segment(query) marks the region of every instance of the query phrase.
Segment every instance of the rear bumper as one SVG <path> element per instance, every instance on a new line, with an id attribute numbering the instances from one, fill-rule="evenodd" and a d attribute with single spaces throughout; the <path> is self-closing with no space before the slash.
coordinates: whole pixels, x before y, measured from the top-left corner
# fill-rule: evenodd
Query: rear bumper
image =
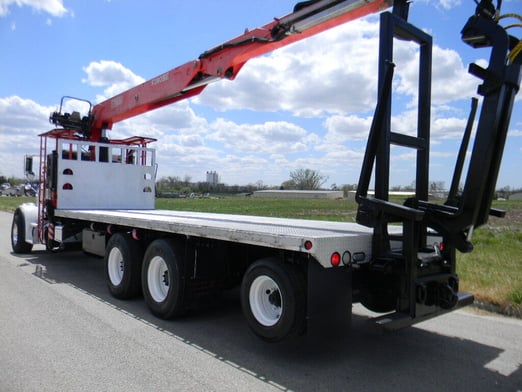
<path id="1" fill-rule="evenodd" d="M 418 305 L 416 309 L 416 316 L 412 318 L 410 314 L 397 312 L 388 314 L 371 319 L 372 322 L 378 327 L 388 331 L 398 330 L 415 324 L 444 314 L 466 306 L 471 305 L 474 301 L 474 295 L 467 293 L 459 292 L 457 304 L 452 309 L 441 309 L 443 308 L 433 306 L 429 307 Z"/>

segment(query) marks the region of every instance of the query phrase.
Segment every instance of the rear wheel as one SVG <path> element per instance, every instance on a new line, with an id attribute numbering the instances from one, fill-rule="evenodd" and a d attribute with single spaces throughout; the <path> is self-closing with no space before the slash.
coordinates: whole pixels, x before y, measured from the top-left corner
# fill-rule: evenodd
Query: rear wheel
<path id="1" fill-rule="evenodd" d="M 304 329 L 306 300 L 305 293 L 305 283 L 303 275 L 297 266 L 286 264 L 274 258 L 260 259 L 250 266 L 244 276 L 241 288 L 241 300 L 243 312 L 252 331 L 263 340 L 270 342 L 279 341 L 289 336 L 301 333 Z"/>
<path id="2" fill-rule="evenodd" d="M 174 241 L 169 239 L 159 239 L 150 244 L 145 253 L 142 268 L 142 282 L 144 298 L 147 305 L 153 314 L 161 318 L 168 319 L 180 316 L 186 312 L 187 290 L 183 254 L 181 246 Z"/>
<path id="3" fill-rule="evenodd" d="M 31 252 L 33 245 L 26 242 L 25 220 L 23 214 L 19 209 L 14 213 L 11 229 L 11 243 L 14 253 L 20 254 L 27 253 Z"/>
<path id="4" fill-rule="evenodd" d="M 143 252 L 139 243 L 131 238 L 129 234 L 115 233 L 110 239 L 106 247 L 105 259 L 107 283 L 109 290 L 114 297 L 122 299 L 130 298 L 139 294 L 141 290 L 141 264 Z"/>

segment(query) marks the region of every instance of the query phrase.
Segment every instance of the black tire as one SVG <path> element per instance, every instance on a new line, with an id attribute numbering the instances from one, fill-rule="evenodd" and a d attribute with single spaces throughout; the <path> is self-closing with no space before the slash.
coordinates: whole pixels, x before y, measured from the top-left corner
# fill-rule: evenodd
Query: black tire
<path id="1" fill-rule="evenodd" d="M 32 249 L 33 245 L 26 242 L 25 221 L 22 211 L 18 209 L 14 214 L 11 229 L 11 243 L 13 252 L 17 254 L 21 254 L 30 253 Z"/>
<path id="2" fill-rule="evenodd" d="M 185 273 L 185 268 L 183 254 L 183 246 L 170 239 L 159 239 L 152 242 L 148 247 L 145 253 L 142 268 L 142 283 L 144 299 L 151 312 L 158 317 L 165 319 L 169 319 L 181 316 L 185 314 L 187 310 L 187 287 Z"/>
<path id="3" fill-rule="evenodd" d="M 275 258 L 266 258 L 254 262 L 247 270 L 243 278 L 240 295 L 243 313 L 251 330 L 259 337 L 268 342 L 275 342 L 280 341 L 290 336 L 300 334 L 305 330 L 306 301 L 305 278 L 297 266 L 284 263 Z"/>
<path id="4" fill-rule="evenodd" d="M 106 269 L 106 277 L 108 289 L 113 296 L 120 299 L 126 299 L 134 297 L 140 294 L 141 290 L 141 266 L 143 253 L 142 248 L 139 242 L 132 239 L 129 234 L 117 233 L 112 235 L 107 244 L 104 258 Z"/>

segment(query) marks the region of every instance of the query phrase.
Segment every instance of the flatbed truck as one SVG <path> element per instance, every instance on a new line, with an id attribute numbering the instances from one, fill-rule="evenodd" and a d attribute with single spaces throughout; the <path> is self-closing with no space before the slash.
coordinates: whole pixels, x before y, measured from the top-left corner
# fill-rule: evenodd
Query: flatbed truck
<path id="1" fill-rule="evenodd" d="M 521 43 L 499 24 L 500 3 L 482 0 L 462 30 L 462 40 L 473 47 L 491 47 L 491 58 L 487 69 L 472 64 L 469 71 L 483 81 L 477 92 L 484 97 L 464 187 L 459 186 L 478 102 L 474 99 L 448 198 L 443 204 L 428 201 L 430 91 L 431 85 L 431 37 L 408 22 L 409 1 L 314 0 L 297 3 L 293 12 L 203 53 L 200 57 L 94 106 L 87 101 L 88 113 L 82 117 L 78 112 L 66 113 L 64 101 L 49 120 L 57 127 L 40 135 L 38 202 L 22 204 L 14 213 L 10 236 L 14 253 L 30 253 L 34 244 L 44 244 L 50 252 L 60 252 L 79 242 L 85 252 L 104 257 L 108 290 L 120 300 L 142 294 L 151 313 L 166 319 L 180 317 L 210 295 L 239 286 L 242 311 L 251 330 L 264 341 L 274 342 L 321 327 L 344 329 L 348 325 L 353 302 L 360 302 L 370 310 L 384 314 L 373 319 L 381 328 L 399 329 L 472 303 L 473 295 L 460 292 L 456 266 L 456 251 L 469 252 L 473 249 L 471 238 L 473 229 L 485 223 L 490 214 L 500 216 L 504 213 L 490 208 L 515 96 L 520 86 Z M 393 6 L 392 12 L 381 12 L 378 100 L 355 198 L 359 204 L 356 223 L 302 220 L 223 214 L 154 210 L 157 162 L 151 138 L 137 136 L 122 140 L 108 139 L 108 132 L 116 122 L 197 95 L 210 83 L 220 79 L 233 79 L 247 60 L 351 20 Z M 393 70 L 393 40 L 406 39 L 419 45 L 419 92 L 417 136 L 403 135 L 390 130 Z M 390 145 L 413 148 L 417 155 L 415 194 L 402 205 L 388 201 Z M 32 158 L 26 158 L 26 173 L 32 173 Z M 375 195 L 367 190 L 374 175 Z"/>

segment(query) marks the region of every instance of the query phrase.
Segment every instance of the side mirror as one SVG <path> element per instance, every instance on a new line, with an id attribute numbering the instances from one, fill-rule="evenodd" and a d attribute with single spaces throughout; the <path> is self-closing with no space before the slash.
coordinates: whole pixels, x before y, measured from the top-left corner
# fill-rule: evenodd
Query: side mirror
<path id="1" fill-rule="evenodd" d="M 33 156 L 27 155 L 26 154 L 25 159 L 24 171 L 26 178 L 30 179 L 28 180 L 33 180 L 35 176 L 34 172 L 33 171 Z"/>

